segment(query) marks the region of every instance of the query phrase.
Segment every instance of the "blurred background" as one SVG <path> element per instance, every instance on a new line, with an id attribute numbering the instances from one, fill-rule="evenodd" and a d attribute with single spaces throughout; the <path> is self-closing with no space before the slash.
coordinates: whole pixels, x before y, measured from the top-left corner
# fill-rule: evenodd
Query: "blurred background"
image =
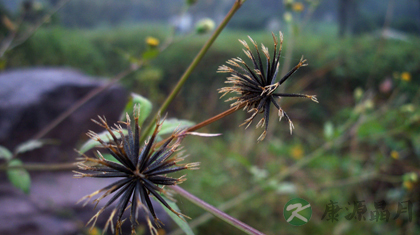
<path id="1" fill-rule="evenodd" d="M 238 39 L 248 40 L 247 35 L 273 50 L 272 32 L 283 31 L 284 37 L 280 73 L 284 75 L 304 56 L 309 65 L 298 70 L 280 89 L 285 92 L 317 95 L 319 104 L 303 99 L 283 98 L 281 104 L 296 126 L 291 136 L 287 120 L 278 121 L 277 113 L 272 110 L 267 137 L 261 143 L 256 141 L 262 130 L 251 125 L 247 130 L 239 126 L 248 116 L 246 112 L 238 112 L 199 131 L 224 134 L 215 138 L 186 138 L 183 143 L 189 155 L 188 161 L 201 161 L 201 170 L 187 173 L 187 180 L 182 187 L 210 204 L 221 208 L 234 217 L 267 234 L 362 234 L 420 234 L 419 184 L 420 164 L 420 0 L 248 0 L 237 12 L 197 67 L 168 110 L 168 116 L 198 123 L 229 108 L 229 104 L 220 99 L 217 89 L 225 86 L 226 74 L 216 73 L 217 68 L 230 58 L 239 57 L 246 59 Z M 110 123 L 118 119 L 131 92 L 145 96 L 153 105 L 153 111 L 157 110 L 217 25 L 221 22 L 233 4 L 233 0 L 19 0 L 0 0 L 0 53 L 0 144 L 11 151 L 32 137 L 90 91 L 105 84 L 120 73 L 141 62 L 141 68 L 121 79 L 92 103 L 81 107 L 78 114 L 60 125 L 46 137 L 62 141 L 19 157 L 23 163 L 70 163 L 78 156 L 72 151 L 88 139 L 82 134 L 89 129 L 99 130 L 88 119 L 99 114 L 109 116 Z M 49 234 L 93 234 L 101 228 L 90 231 L 82 226 L 95 213 L 92 209 L 79 213 L 82 209 L 72 203 L 97 188 L 80 188 L 78 179 L 65 178 L 57 188 L 47 187 L 52 176 L 70 174 L 70 169 L 46 174 L 38 171 L 29 172 L 33 180 L 30 194 L 26 195 L 14 188 L 10 188 L 3 169 L 0 175 L 2 197 L 0 203 L 13 207 L 2 212 L 2 224 L 13 221 L 0 229 L 5 234 L 41 234 L 45 226 L 58 227 Z M 181 211 L 193 219 L 188 221 L 196 234 L 242 234 L 238 230 L 208 215 L 204 211 L 180 197 L 176 197 Z M 282 215 L 285 202 L 297 197 L 307 200 L 312 205 L 312 217 L 308 224 L 297 227 L 288 224 Z M 45 107 L 19 103 L 20 98 L 38 94 L 37 105 L 45 105 L 45 89 L 54 102 Z M 41 194 L 52 194 L 51 189 L 56 196 L 43 206 L 24 204 L 46 199 Z M 22 222 L 25 215 L 40 216 L 46 220 Z M 174 226 L 169 226 L 171 230 L 159 230 L 163 234 L 183 234 Z M 38 81 L 55 84 L 57 89 L 49 87 L 37 89 Z M 337 216 L 330 217 L 331 205 L 335 205 Z M 72 192 L 61 191 L 69 188 L 72 183 Z"/>

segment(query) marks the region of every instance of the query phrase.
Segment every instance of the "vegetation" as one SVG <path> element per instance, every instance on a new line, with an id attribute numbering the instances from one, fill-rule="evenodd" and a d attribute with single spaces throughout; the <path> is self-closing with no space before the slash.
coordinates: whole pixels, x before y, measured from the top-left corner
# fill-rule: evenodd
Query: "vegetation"
<path id="1" fill-rule="evenodd" d="M 293 42 L 286 38 L 283 46 L 285 51 L 293 44 L 292 63 L 298 63 L 303 54 L 309 64 L 288 80 L 284 89 L 289 93 L 301 92 L 317 95 L 320 105 L 293 99 L 283 98 L 281 104 L 293 119 L 295 128 L 293 136 L 289 135 L 289 126 L 284 120 L 278 123 L 277 114 L 272 111 L 266 139 L 261 144 L 255 141 L 261 133 L 252 129 L 235 128 L 246 118 L 246 113 L 240 112 L 203 129 L 204 132 L 222 132 L 222 137 L 203 139 L 186 138 L 183 142 L 194 161 L 201 162 L 201 168 L 181 186 L 208 203 L 221 207 L 234 217 L 267 234 L 333 234 L 351 234 L 362 233 L 367 230 L 373 234 L 394 233 L 419 234 L 420 217 L 419 202 L 420 185 L 418 181 L 420 148 L 420 93 L 418 89 L 420 72 L 420 38 L 411 35 L 406 41 L 383 38 L 371 33 L 331 41 L 331 35 L 336 35 L 337 29 L 332 25 L 312 26 L 293 33 Z M 54 27 L 40 29 L 28 41 L 7 54 L 3 69 L 27 66 L 69 66 L 78 68 L 90 74 L 110 77 L 128 67 L 134 57 L 142 55 L 147 49 L 146 38 L 151 36 L 163 40 L 169 36 L 169 28 L 163 25 L 143 24 L 108 29 L 104 28 L 92 30 L 70 29 Z M 217 68 L 230 58 L 240 56 L 242 47 L 237 39 L 242 39 L 248 34 L 259 43 L 272 46 L 272 39 L 266 31 L 255 31 L 225 30 L 205 56 L 168 110 L 171 116 L 199 122 L 228 108 L 228 104 L 218 99 L 217 89 L 224 86 L 225 76 L 216 73 Z M 193 35 L 176 42 L 138 71 L 123 79 L 122 83 L 132 91 L 146 97 L 154 103 L 161 104 L 206 40 L 207 36 Z M 177 205 L 193 219 L 190 224 L 200 234 L 236 234 L 240 232 L 235 228 L 216 220 L 205 223 L 208 219 L 201 210 L 179 196 Z M 283 205 L 293 197 L 305 198 L 311 203 L 313 213 L 310 223 L 296 228 L 287 224 L 283 217 Z M 383 200 L 387 202 L 386 208 L 390 213 L 389 221 L 376 221 L 371 212 L 376 210 L 375 203 Z M 364 218 L 346 218 L 357 204 L 361 200 L 368 207 Z M 336 202 L 340 208 L 338 221 L 330 220 L 324 214 L 330 202 Z M 400 203 L 408 200 L 414 203 L 411 222 L 408 213 L 397 214 Z M 287 59 L 282 55 L 280 63 Z"/>

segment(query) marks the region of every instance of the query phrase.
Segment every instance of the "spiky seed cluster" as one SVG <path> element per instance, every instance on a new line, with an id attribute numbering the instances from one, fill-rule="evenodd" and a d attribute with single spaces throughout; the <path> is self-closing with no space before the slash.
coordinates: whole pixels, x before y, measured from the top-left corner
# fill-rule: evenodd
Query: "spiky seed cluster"
<path id="1" fill-rule="evenodd" d="M 279 31 L 280 42 L 279 49 L 277 53 L 278 40 L 272 32 L 274 43 L 274 50 L 272 58 L 269 53 L 268 48 L 261 44 L 262 51 L 265 57 L 265 70 L 257 43 L 250 37 L 248 37 L 256 49 L 256 55 L 252 52 L 245 40 L 238 40 L 245 48 L 243 50 L 246 55 L 253 62 L 253 70 L 239 57 L 231 59 L 226 62 L 230 66 L 224 65 L 218 67 L 218 72 L 223 73 L 230 73 L 232 77 L 228 77 L 226 83 L 234 84 L 233 86 L 220 88 L 218 93 L 223 93 L 222 97 L 229 93 L 235 93 L 239 95 L 228 99 L 225 101 L 236 101 L 231 104 L 231 107 L 243 108 L 253 114 L 240 126 L 245 125 L 247 129 L 258 113 L 264 113 L 264 117 L 257 123 L 257 128 L 265 126 L 264 132 L 258 137 L 258 142 L 264 139 L 267 132 L 269 119 L 270 107 L 271 102 L 278 109 L 278 113 L 280 120 L 284 117 L 288 120 L 291 134 L 294 127 L 292 122 L 289 117 L 279 105 L 275 98 L 286 97 L 299 97 L 310 98 L 312 101 L 317 102 L 316 96 L 312 95 L 299 94 L 275 93 L 276 89 L 281 85 L 294 73 L 301 67 L 307 65 L 305 60 L 302 57 L 299 63 L 289 72 L 277 82 L 276 81 L 280 63 L 279 61 L 282 48 L 283 36 Z"/>
<path id="2" fill-rule="evenodd" d="M 161 222 L 156 215 L 149 196 L 152 195 L 166 207 L 181 218 L 186 216 L 174 210 L 159 193 L 162 193 L 168 196 L 163 187 L 167 185 L 175 185 L 185 181 L 184 175 L 178 178 L 170 178 L 166 174 L 186 169 L 197 169 L 199 164 L 193 163 L 181 165 L 177 163 L 184 159 L 177 152 L 180 148 L 180 143 L 185 134 L 182 132 L 175 133 L 169 138 L 159 147 L 154 147 L 156 137 L 160 129 L 163 122 L 157 122 L 156 127 L 152 135 L 144 147 L 140 148 L 139 140 L 140 136 L 140 128 L 138 124 L 138 115 L 134 115 L 135 124 L 133 133 L 128 113 L 126 124 L 128 134 L 124 136 L 122 126 L 115 124 L 115 128 L 109 127 L 105 119 L 99 117 L 100 122 L 92 120 L 106 129 L 111 137 L 109 143 L 103 140 L 95 133 L 90 131 L 86 134 L 91 138 L 99 142 L 118 162 L 106 160 L 98 150 L 97 158 L 93 158 L 83 155 L 82 161 L 78 162 L 78 168 L 88 172 L 76 172 L 76 177 L 117 178 L 118 180 L 113 183 L 82 198 L 81 201 L 86 199 L 86 204 L 93 197 L 103 192 L 103 194 L 93 201 L 97 203 L 104 198 L 112 194 L 112 198 L 92 217 L 88 224 L 92 222 L 93 227 L 99 215 L 114 202 L 118 201 L 105 225 L 104 232 L 111 223 L 111 229 L 114 233 L 113 217 L 116 216 L 116 224 L 115 234 L 121 233 L 121 227 L 124 221 L 122 218 L 124 211 L 131 206 L 130 218 L 132 234 L 136 233 L 135 232 L 138 216 L 138 211 L 141 207 L 147 215 L 151 214 L 157 227 L 160 227 Z M 153 235 L 158 233 L 146 215 L 150 230 Z M 115 132 L 119 133 L 122 138 L 117 138 Z"/>

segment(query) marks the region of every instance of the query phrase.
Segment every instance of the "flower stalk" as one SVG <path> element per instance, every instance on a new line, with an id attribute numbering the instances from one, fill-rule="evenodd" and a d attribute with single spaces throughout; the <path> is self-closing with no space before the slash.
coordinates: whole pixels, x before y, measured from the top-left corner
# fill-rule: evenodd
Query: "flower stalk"
<path id="1" fill-rule="evenodd" d="M 189 77 L 192 72 L 207 52 L 217 38 L 230 20 L 236 12 L 242 5 L 244 1 L 242 0 L 236 0 L 232 7 L 219 26 L 218 26 L 209 39 L 201 49 L 177 83 L 170 94 L 166 99 L 157 112 L 152 120 L 155 120 L 158 115 L 164 112 L 179 92 L 182 87 Z M 146 128 L 143 135 L 140 140 L 143 141 L 146 139 L 146 135 L 152 130 L 153 126 L 153 122 L 150 122 Z"/>

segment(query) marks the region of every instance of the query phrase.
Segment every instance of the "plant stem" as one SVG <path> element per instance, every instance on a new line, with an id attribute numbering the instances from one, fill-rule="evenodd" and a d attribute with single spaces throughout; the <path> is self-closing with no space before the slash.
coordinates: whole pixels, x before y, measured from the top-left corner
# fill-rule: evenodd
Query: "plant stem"
<path id="1" fill-rule="evenodd" d="M 71 170 L 76 169 L 76 167 L 75 163 L 50 164 L 45 164 L 39 163 L 41 164 L 27 164 L 19 166 L 14 166 L 0 165 L 0 171 L 2 171 L 10 169 L 24 169 L 32 171 L 54 171 Z M 186 130 L 186 132 L 191 132 L 199 129 L 210 124 L 239 110 L 245 106 L 246 105 L 242 105 L 238 107 L 233 107 L 217 115 L 206 120 L 191 127 Z M 156 143 L 155 147 L 159 146 L 165 142 L 169 137 L 167 139 L 163 140 L 158 143 Z M 71 110 L 67 112 L 66 113 L 72 112 L 71 111 Z M 60 117 L 63 116 L 62 114 Z"/>
<path id="2" fill-rule="evenodd" d="M 204 121 L 186 129 L 185 132 L 192 132 L 210 124 L 227 116 L 243 108 L 246 104 L 243 104 L 237 107 L 233 107 L 223 112 Z M 160 146 L 172 137 L 170 136 L 165 139 L 160 141 L 157 143 L 155 143 L 153 147 L 155 148 Z"/>
<path id="3" fill-rule="evenodd" d="M 233 107 L 217 115 L 206 120 L 191 127 L 187 129 L 187 132 L 191 132 L 199 129 L 212 123 L 237 111 L 241 109 L 246 105 L 244 104 L 238 107 Z"/>
<path id="4" fill-rule="evenodd" d="M 207 52 L 213 43 L 219 35 L 235 13 L 239 9 L 244 2 L 241 0 L 236 0 L 234 4 L 222 22 L 213 33 L 212 35 L 199 52 L 181 77 L 176 85 L 173 89 L 169 96 L 168 96 L 146 128 L 140 140 L 141 144 L 145 140 L 146 136 L 152 129 L 155 121 L 160 114 L 164 112 L 179 92 L 182 87 L 192 72 Z"/>
<path id="5" fill-rule="evenodd" d="M 86 95 L 61 114 L 56 118 L 49 124 L 38 132 L 33 138 L 34 139 L 39 139 L 43 137 L 63 121 L 77 110 L 86 103 L 99 94 L 109 88 L 113 85 L 120 80 L 133 72 L 138 70 L 142 65 L 143 64 L 138 64 L 133 66 L 122 72 L 117 75 L 111 80 L 102 86 L 99 87 L 93 90 Z"/>
<path id="6" fill-rule="evenodd" d="M 1 165 L 0 166 L 0 171 L 10 170 L 15 169 L 25 169 L 29 171 L 61 171 L 74 170 L 78 167 L 76 167 L 76 163 L 72 162 L 73 163 L 68 163 L 48 164 L 38 163 L 26 164 L 18 166 L 8 166 L 7 164 Z"/>
<path id="7" fill-rule="evenodd" d="M 198 198 L 180 187 L 176 185 L 177 186 L 171 186 L 171 189 L 175 191 L 182 196 L 191 202 L 205 210 L 211 213 L 215 216 L 227 223 L 233 226 L 246 233 L 247 234 L 264 234 L 242 222 L 230 216 L 214 207 Z"/>

